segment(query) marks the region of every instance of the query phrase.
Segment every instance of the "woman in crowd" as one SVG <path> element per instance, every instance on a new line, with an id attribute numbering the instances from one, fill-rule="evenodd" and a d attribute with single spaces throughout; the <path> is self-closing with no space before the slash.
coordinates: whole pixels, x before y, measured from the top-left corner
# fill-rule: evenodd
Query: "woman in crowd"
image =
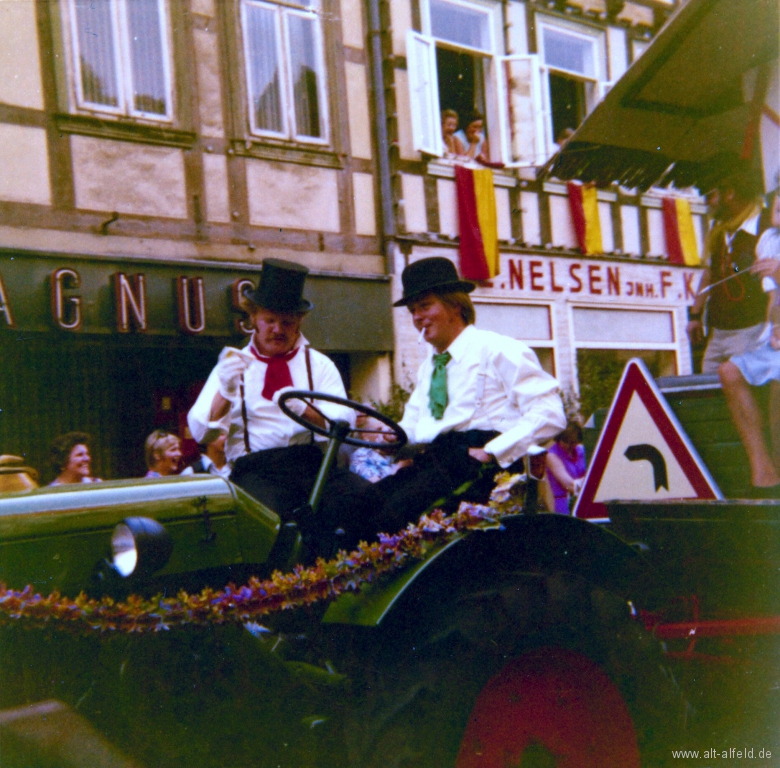
<path id="1" fill-rule="evenodd" d="M 91 459 L 88 446 L 90 436 L 81 432 L 70 432 L 56 438 L 50 448 L 50 458 L 52 467 L 57 476 L 49 485 L 54 486 L 66 484 L 99 482 L 100 478 L 91 477 Z"/>
<path id="2" fill-rule="evenodd" d="M 163 430 L 156 430 L 147 437 L 145 444 L 145 456 L 148 469 L 145 478 L 157 478 L 179 474 L 181 455 L 180 441 L 177 436 Z"/>
<path id="3" fill-rule="evenodd" d="M 445 147 L 445 156 L 463 156 L 466 152 L 465 147 L 456 134 L 458 127 L 459 117 L 457 111 L 450 109 L 444 109 L 441 114 L 442 136 Z"/>
<path id="4" fill-rule="evenodd" d="M 488 145 L 488 141 L 484 133 L 484 116 L 480 113 L 475 111 L 469 117 L 464 130 L 457 131 L 455 137 L 460 140 L 465 149 L 461 154 L 467 157 L 486 163 L 490 161 L 490 154 Z"/>
<path id="5" fill-rule="evenodd" d="M 569 421 L 565 429 L 555 439 L 555 443 L 549 450 L 547 454 L 547 475 L 554 499 L 554 512 L 562 514 L 570 514 L 569 499 L 579 492 L 582 479 L 586 472 L 586 460 L 584 448 L 582 444 L 582 429 L 579 424 L 573 421 Z"/>

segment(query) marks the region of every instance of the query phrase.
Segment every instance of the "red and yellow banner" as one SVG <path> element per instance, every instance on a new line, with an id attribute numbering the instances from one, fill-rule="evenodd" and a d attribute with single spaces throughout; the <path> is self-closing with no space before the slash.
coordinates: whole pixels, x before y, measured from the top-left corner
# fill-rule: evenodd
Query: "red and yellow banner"
<path id="1" fill-rule="evenodd" d="M 691 266 L 700 266 L 700 260 L 689 201 L 683 198 L 663 197 L 662 204 L 665 238 L 669 263 Z"/>
<path id="2" fill-rule="evenodd" d="M 499 259 L 497 225 L 497 214 L 492 169 L 471 169 L 456 164 L 455 169 L 460 239 L 460 272 L 465 279 L 480 281 L 491 279 L 499 273 Z"/>
<path id="3" fill-rule="evenodd" d="M 590 185 L 585 185 L 569 182 L 567 185 L 573 224 L 581 252 L 585 255 L 603 254 L 603 247 L 596 186 Z"/>

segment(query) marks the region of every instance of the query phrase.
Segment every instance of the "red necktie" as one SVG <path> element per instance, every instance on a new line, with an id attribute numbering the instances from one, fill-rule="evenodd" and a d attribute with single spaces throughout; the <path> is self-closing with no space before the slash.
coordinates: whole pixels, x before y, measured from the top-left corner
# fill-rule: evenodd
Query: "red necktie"
<path id="1" fill-rule="evenodd" d="M 275 393 L 280 389 L 293 385 L 291 374 L 289 369 L 288 362 L 294 358 L 298 351 L 297 347 L 287 354 L 282 356 L 266 357 L 260 355 L 251 344 L 250 349 L 253 355 L 259 360 L 267 364 L 267 368 L 262 393 L 263 399 L 272 400 Z"/>

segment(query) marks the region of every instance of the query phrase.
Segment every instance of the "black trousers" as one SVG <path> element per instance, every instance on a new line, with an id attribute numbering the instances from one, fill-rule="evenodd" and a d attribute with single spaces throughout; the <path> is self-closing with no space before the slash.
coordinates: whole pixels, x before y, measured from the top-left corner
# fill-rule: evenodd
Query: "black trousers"
<path id="1" fill-rule="evenodd" d="M 323 490 L 316 514 L 294 514 L 307 503 L 323 458 L 323 453 L 316 445 L 307 444 L 258 451 L 239 458 L 235 463 L 230 480 L 278 514 L 284 522 L 295 521 L 299 526 L 306 542 L 317 554 L 328 555 L 338 548 L 352 549 L 361 540 L 374 540 L 378 531 L 384 529 L 383 513 L 383 499 L 372 483 L 347 470 L 333 467 Z"/>
<path id="2" fill-rule="evenodd" d="M 486 466 L 468 454 L 469 448 L 480 448 L 500 433 L 492 431 L 472 430 L 464 432 L 451 432 L 440 435 L 415 458 L 411 466 L 403 468 L 393 475 L 383 479 L 376 484 L 376 488 L 381 492 L 385 500 L 386 512 L 396 531 L 413 522 L 436 501 L 449 496 L 468 480 L 473 482 L 467 494 L 461 498 L 477 503 L 485 503 L 489 498 L 494 478 L 500 468 L 496 465 Z"/>

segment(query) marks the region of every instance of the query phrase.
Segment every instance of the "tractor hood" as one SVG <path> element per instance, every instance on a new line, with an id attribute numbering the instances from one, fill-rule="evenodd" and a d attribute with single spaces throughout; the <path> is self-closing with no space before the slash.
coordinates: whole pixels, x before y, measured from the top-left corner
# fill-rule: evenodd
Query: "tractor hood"
<path id="1" fill-rule="evenodd" d="M 173 540 L 173 551 L 160 575 L 187 573 L 242 563 L 264 563 L 277 537 L 280 525 L 278 516 L 225 479 L 205 475 L 148 480 L 112 481 L 86 485 L 67 485 L 0 496 L 0 581 L 17 590 L 30 583 L 39 592 L 47 593 L 56 589 L 71 594 L 88 587 L 96 563 L 109 556 L 111 537 L 116 526 L 129 517 L 152 518 L 164 526 Z"/>

